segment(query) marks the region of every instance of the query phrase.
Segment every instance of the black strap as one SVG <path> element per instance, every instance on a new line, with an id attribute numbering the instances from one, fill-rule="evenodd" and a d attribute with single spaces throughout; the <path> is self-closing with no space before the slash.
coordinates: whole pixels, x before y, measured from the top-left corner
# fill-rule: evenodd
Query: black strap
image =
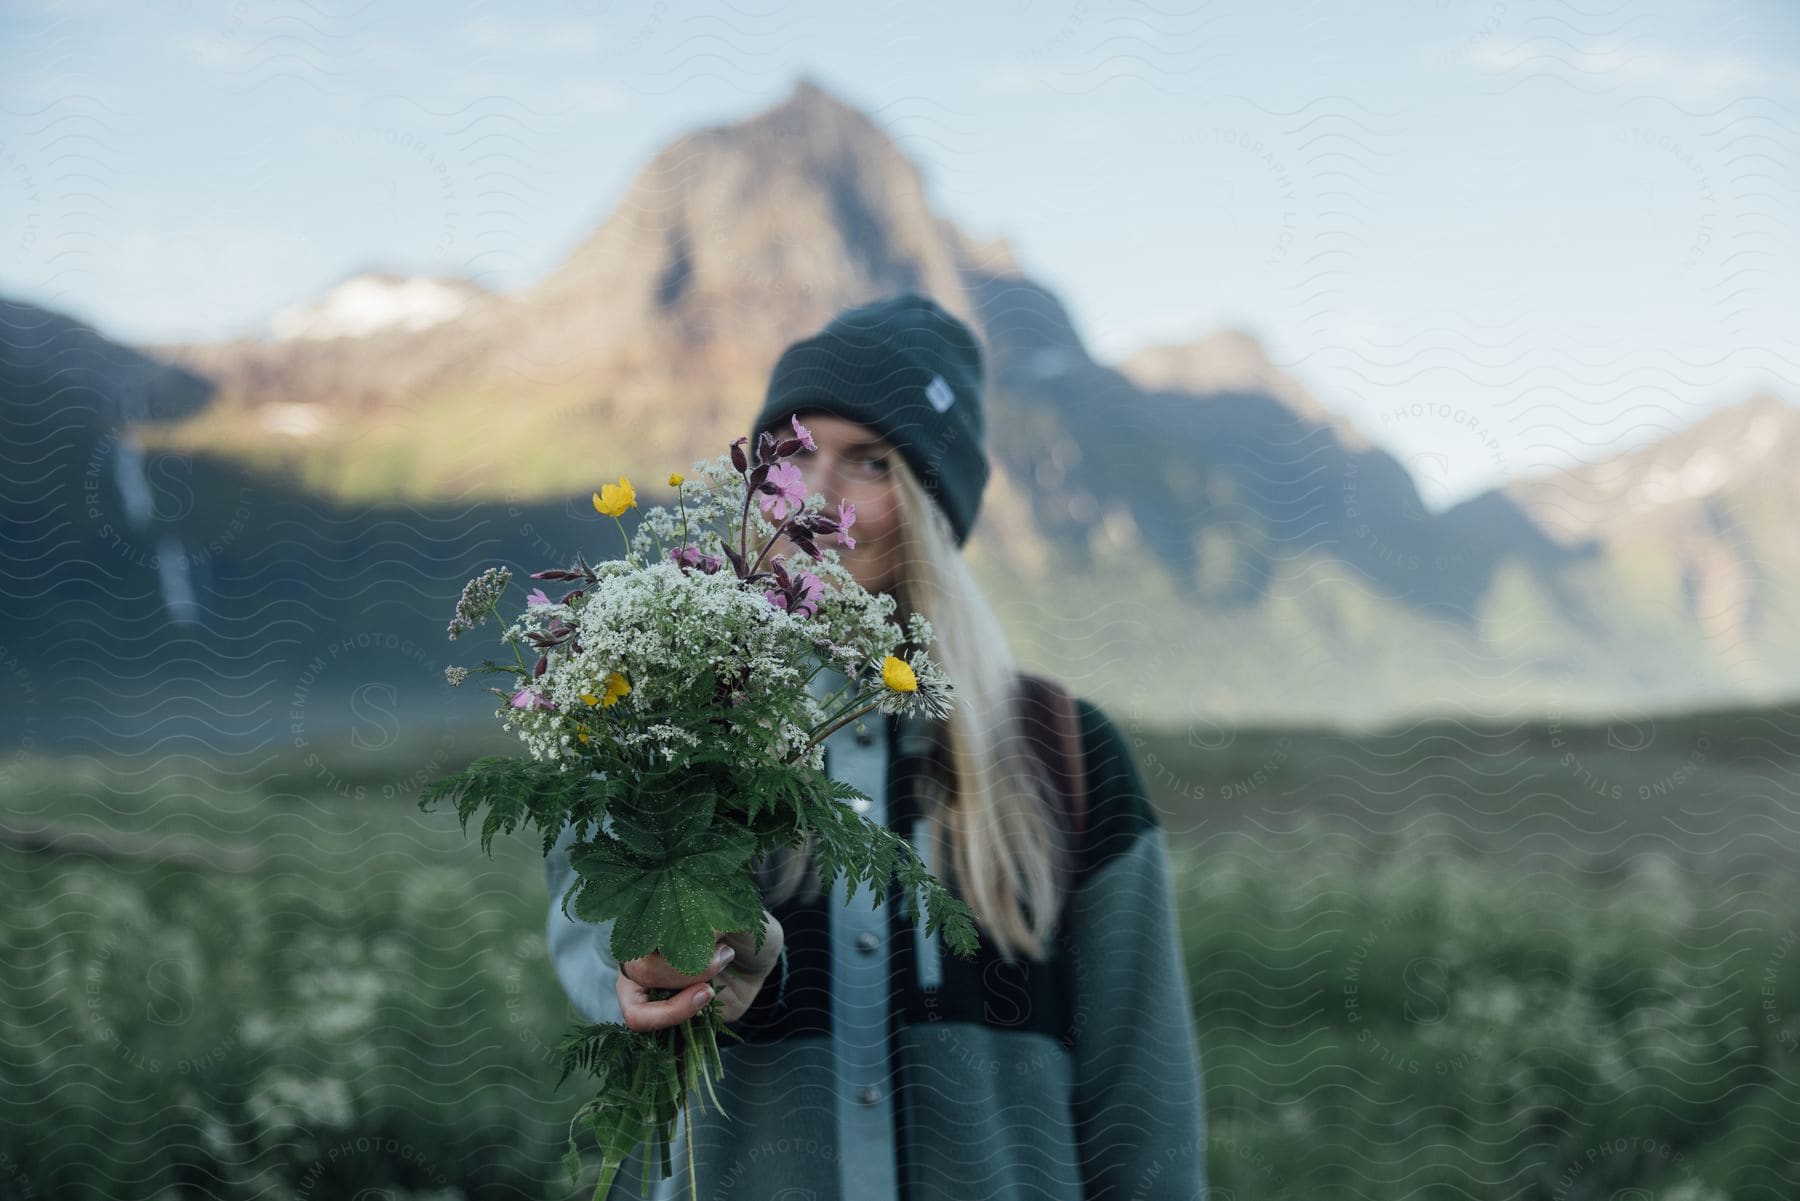
<path id="1" fill-rule="evenodd" d="M 1072 693 L 1057 681 L 1034 673 L 1020 672 L 1020 719 L 1026 736 L 1050 771 L 1050 776 L 1056 783 L 1063 808 L 1062 819 L 1073 852 L 1085 845 L 1088 802 L 1079 716 Z"/>

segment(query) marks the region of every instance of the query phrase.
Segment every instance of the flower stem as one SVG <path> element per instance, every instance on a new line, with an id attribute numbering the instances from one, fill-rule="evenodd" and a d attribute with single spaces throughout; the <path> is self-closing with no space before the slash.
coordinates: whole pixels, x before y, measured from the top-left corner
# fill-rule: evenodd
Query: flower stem
<path id="1" fill-rule="evenodd" d="M 828 727 L 813 736 L 805 746 L 801 748 L 795 760 L 803 757 L 810 748 L 828 737 L 838 729 L 878 707 L 880 703 L 880 694 L 876 698 L 861 709 L 844 715 L 831 723 Z"/>
<path id="2" fill-rule="evenodd" d="M 818 730 L 828 730 L 837 728 L 835 724 L 842 717 L 850 712 L 861 700 L 860 690 L 854 687 L 850 690 L 851 696 L 838 707 L 820 720 Z M 820 737 L 827 736 L 821 733 Z"/>
<path id="3" fill-rule="evenodd" d="M 516 644 L 509 642 L 508 644 L 514 652 L 519 671 L 530 679 L 532 673 L 525 665 Z M 498 612 L 497 599 L 489 602 L 489 610 L 493 615 L 497 624 L 501 625 L 504 631 L 506 624 Z"/>
<path id="4" fill-rule="evenodd" d="M 747 550 L 747 537 L 749 506 L 755 490 L 749 487 L 746 477 L 746 489 L 740 519 L 740 531 L 739 562 L 745 561 Z"/>
<path id="5" fill-rule="evenodd" d="M 763 545 L 756 560 L 751 566 L 748 574 L 754 576 L 771 547 L 783 534 L 792 522 L 792 517 L 778 525 L 774 532 Z"/>
<path id="6" fill-rule="evenodd" d="M 688 1165 L 690 1180 L 690 1192 L 692 1201 L 698 1201 L 697 1179 L 694 1148 L 695 1134 L 692 1123 L 689 1099 L 691 1091 L 691 1087 L 684 1090 L 683 1099 L 684 1120 L 687 1124 Z"/>

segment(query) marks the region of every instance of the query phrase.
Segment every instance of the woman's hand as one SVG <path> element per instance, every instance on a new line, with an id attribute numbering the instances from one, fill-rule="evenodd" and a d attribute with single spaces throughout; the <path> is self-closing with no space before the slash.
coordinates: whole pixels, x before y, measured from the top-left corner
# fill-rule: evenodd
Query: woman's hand
<path id="1" fill-rule="evenodd" d="M 676 1025 L 698 1014 L 711 999 L 716 988 L 725 1022 L 740 1020 L 750 1007 L 777 963 L 785 939 L 781 922 L 766 911 L 762 949 L 756 949 L 754 931 L 715 932 L 718 942 L 712 963 L 698 976 L 676 972 L 660 951 L 622 963 L 616 988 L 625 1026 L 637 1032 L 647 1032 Z M 666 1000 L 651 1000 L 648 989 L 681 989 Z"/>

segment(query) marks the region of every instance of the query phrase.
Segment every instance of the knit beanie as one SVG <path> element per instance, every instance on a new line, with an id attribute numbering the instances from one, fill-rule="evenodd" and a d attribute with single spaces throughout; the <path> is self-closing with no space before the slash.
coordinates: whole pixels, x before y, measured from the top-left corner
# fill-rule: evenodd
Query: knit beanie
<path id="1" fill-rule="evenodd" d="M 870 427 L 896 446 L 949 519 L 959 547 L 967 542 L 990 470 L 985 447 L 984 366 L 980 346 L 969 327 L 930 298 L 911 291 L 844 310 L 817 333 L 789 345 L 773 367 L 763 406 L 751 430 L 752 448 L 763 431 L 805 410 L 822 410 Z"/>

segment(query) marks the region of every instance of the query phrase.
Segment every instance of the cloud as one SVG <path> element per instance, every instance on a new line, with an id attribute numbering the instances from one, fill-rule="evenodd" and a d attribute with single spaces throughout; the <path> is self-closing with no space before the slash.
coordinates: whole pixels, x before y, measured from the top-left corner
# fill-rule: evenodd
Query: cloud
<path id="1" fill-rule="evenodd" d="M 1541 74 L 1567 78 L 1579 83 L 1588 81 L 1632 85 L 1646 91 L 1659 92 L 1681 103 L 1714 106 L 1755 92 L 1770 83 L 1773 75 L 1760 61 L 1741 54 L 1676 51 L 1654 45 L 1604 41 L 1590 38 L 1571 40 L 1546 35 L 1511 43 L 1488 37 L 1467 48 L 1461 61 L 1485 75 Z"/>

